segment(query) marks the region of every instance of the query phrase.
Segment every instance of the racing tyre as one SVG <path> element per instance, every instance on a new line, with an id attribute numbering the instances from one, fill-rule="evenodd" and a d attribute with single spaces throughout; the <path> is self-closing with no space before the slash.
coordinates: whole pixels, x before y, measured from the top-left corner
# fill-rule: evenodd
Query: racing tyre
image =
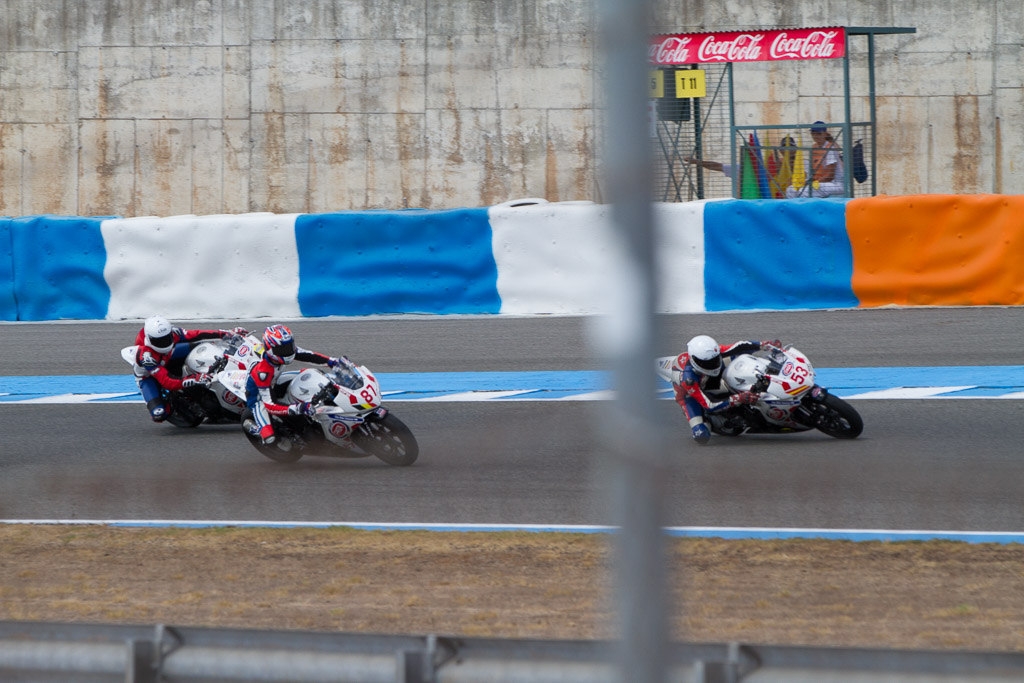
<path id="1" fill-rule="evenodd" d="M 858 412 L 848 403 L 842 399 L 831 394 L 828 394 L 818 408 L 815 427 L 829 436 L 840 439 L 852 439 L 858 437 L 863 431 L 863 422 Z"/>
<path id="2" fill-rule="evenodd" d="M 352 439 L 356 446 L 390 465 L 399 466 L 409 466 L 418 459 L 418 444 L 410 429 L 393 414 L 389 413 L 381 419 L 368 420 L 353 434 Z"/>
<path id="3" fill-rule="evenodd" d="M 246 410 L 242 417 L 242 430 L 251 445 L 263 455 L 272 460 L 283 463 L 293 463 L 299 460 L 303 455 L 302 451 L 289 440 L 279 435 L 277 440 L 272 444 L 264 444 L 260 437 L 249 433 L 245 426 L 245 421 L 252 418 L 251 410 Z M 287 444 L 288 451 L 283 448 L 281 444 Z"/>

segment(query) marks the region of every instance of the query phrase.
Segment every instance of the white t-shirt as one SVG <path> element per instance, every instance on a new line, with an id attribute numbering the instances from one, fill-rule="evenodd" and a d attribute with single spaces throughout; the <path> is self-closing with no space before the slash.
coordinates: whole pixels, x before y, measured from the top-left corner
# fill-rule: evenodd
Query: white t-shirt
<path id="1" fill-rule="evenodd" d="M 834 146 L 826 152 L 822 163 L 822 167 L 835 166 L 835 171 L 834 178 L 828 183 L 834 183 L 843 184 L 845 179 L 843 165 L 839 151 Z M 814 173 L 812 169 L 808 167 L 808 175 Z M 813 164 L 813 160 L 807 163 Z"/>

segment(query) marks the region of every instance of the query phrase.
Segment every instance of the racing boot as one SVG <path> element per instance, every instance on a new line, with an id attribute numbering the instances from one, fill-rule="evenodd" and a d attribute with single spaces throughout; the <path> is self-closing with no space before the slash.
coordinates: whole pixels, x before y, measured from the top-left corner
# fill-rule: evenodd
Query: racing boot
<path id="1" fill-rule="evenodd" d="M 149 411 L 154 422 L 162 422 L 167 419 L 169 412 L 168 408 L 160 397 L 147 402 L 147 408 Z"/>
<path id="2" fill-rule="evenodd" d="M 264 445 L 269 445 L 275 443 L 276 439 L 272 425 L 267 425 L 260 430 L 259 435 Z"/>
<path id="3" fill-rule="evenodd" d="M 694 440 L 701 445 L 707 445 L 711 437 L 711 432 L 707 425 L 702 423 L 692 427 L 692 435 Z"/>

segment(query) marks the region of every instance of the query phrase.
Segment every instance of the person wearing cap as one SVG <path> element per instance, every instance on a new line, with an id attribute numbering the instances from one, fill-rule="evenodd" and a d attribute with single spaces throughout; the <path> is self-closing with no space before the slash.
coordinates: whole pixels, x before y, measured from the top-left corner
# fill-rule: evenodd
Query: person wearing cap
<path id="1" fill-rule="evenodd" d="M 813 141 L 810 158 L 810 167 L 808 173 L 808 183 L 801 187 L 790 186 L 786 190 L 786 198 L 841 196 L 845 194 L 845 181 L 843 163 L 838 146 L 823 121 L 816 121 L 810 130 Z"/>

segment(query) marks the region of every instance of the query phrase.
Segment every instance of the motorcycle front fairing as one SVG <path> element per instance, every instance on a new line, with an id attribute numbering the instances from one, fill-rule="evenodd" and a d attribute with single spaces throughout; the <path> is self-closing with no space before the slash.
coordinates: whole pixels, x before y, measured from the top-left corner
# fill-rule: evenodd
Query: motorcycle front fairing
<path id="1" fill-rule="evenodd" d="M 748 409 L 754 411 L 772 428 L 803 431 L 811 427 L 798 420 L 802 395 L 813 386 L 814 378 L 813 369 L 802 353 L 790 346 L 784 350 L 768 347 L 760 355 L 744 354 L 734 359 L 725 370 L 725 382 L 733 393 L 752 391 L 760 395 L 759 401 Z M 757 431 L 756 427 L 750 431 Z"/>

